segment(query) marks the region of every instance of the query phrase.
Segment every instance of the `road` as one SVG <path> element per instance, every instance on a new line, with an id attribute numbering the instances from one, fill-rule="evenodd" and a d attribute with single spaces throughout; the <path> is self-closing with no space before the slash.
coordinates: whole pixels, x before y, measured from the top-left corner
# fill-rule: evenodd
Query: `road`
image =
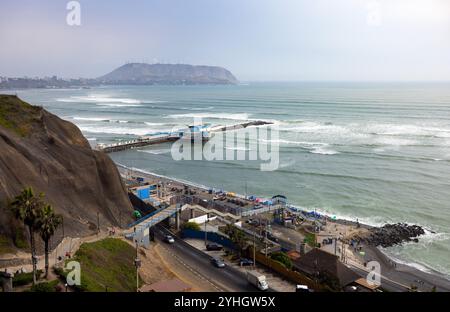
<path id="1" fill-rule="evenodd" d="M 175 237 L 175 243 L 165 245 L 169 251 L 183 261 L 183 263 L 214 284 L 221 289 L 232 292 L 258 292 L 258 289 L 247 282 L 245 274 L 229 266 L 222 268 L 215 268 L 210 262 L 210 257 L 204 253 L 180 239 L 176 237 L 166 229 L 160 225 L 155 226 L 155 237 L 162 241 L 164 237 L 164 235 L 169 234 Z"/>

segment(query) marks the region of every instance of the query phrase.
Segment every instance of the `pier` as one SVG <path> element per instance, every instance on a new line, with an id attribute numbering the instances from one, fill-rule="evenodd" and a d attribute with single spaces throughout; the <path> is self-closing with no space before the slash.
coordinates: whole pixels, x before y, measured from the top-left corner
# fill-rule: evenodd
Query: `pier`
<path id="1" fill-rule="evenodd" d="M 111 144 L 98 144 L 96 149 L 104 152 L 109 153 L 132 149 L 158 144 L 173 142 L 183 138 L 187 138 L 193 140 L 197 137 L 203 141 L 203 142 L 209 140 L 211 134 L 221 132 L 237 130 L 253 126 L 259 126 L 273 124 L 270 122 L 257 120 L 231 125 L 220 125 L 211 127 L 207 126 L 190 126 L 186 129 L 182 129 L 169 133 L 160 133 L 153 135 L 143 136 L 133 140 L 123 141 Z"/>

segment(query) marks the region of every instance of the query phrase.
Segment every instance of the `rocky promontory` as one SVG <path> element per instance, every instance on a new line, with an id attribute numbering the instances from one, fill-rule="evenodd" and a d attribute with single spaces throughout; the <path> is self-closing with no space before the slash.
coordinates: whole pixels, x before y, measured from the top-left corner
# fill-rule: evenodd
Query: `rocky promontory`
<path id="1" fill-rule="evenodd" d="M 357 242 L 376 247 L 380 246 L 383 247 L 389 247 L 406 242 L 418 242 L 418 237 L 425 234 L 425 230 L 421 226 L 415 225 L 411 225 L 404 223 L 397 223 L 395 224 L 387 224 L 381 227 L 376 227 L 370 228 L 366 231 L 362 233 L 355 234 L 351 239 Z"/>

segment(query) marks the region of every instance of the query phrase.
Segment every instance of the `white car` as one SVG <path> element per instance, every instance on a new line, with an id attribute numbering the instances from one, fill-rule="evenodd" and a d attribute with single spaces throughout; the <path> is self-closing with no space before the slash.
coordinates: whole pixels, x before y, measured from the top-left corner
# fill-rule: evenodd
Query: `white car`
<path id="1" fill-rule="evenodd" d="M 164 240 L 168 243 L 171 244 L 173 244 L 175 242 L 174 238 L 170 235 L 166 235 Z"/>

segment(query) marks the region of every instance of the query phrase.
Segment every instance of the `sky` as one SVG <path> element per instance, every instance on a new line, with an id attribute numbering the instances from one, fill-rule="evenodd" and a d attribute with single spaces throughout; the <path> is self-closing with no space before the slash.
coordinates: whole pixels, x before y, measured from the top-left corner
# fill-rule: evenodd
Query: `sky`
<path id="1" fill-rule="evenodd" d="M 101 0 L 79 0 L 81 25 L 69 26 L 67 20 L 67 0 L 0 0 L 0 77 L 49 76 L 94 78 L 102 75 L 127 62 L 184 63 L 198 65 L 214 65 L 228 68 L 240 81 L 356 81 L 428 81 L 450 80 L 450 1 L 446 0 L 134 0 L 121 1 Z"/>

